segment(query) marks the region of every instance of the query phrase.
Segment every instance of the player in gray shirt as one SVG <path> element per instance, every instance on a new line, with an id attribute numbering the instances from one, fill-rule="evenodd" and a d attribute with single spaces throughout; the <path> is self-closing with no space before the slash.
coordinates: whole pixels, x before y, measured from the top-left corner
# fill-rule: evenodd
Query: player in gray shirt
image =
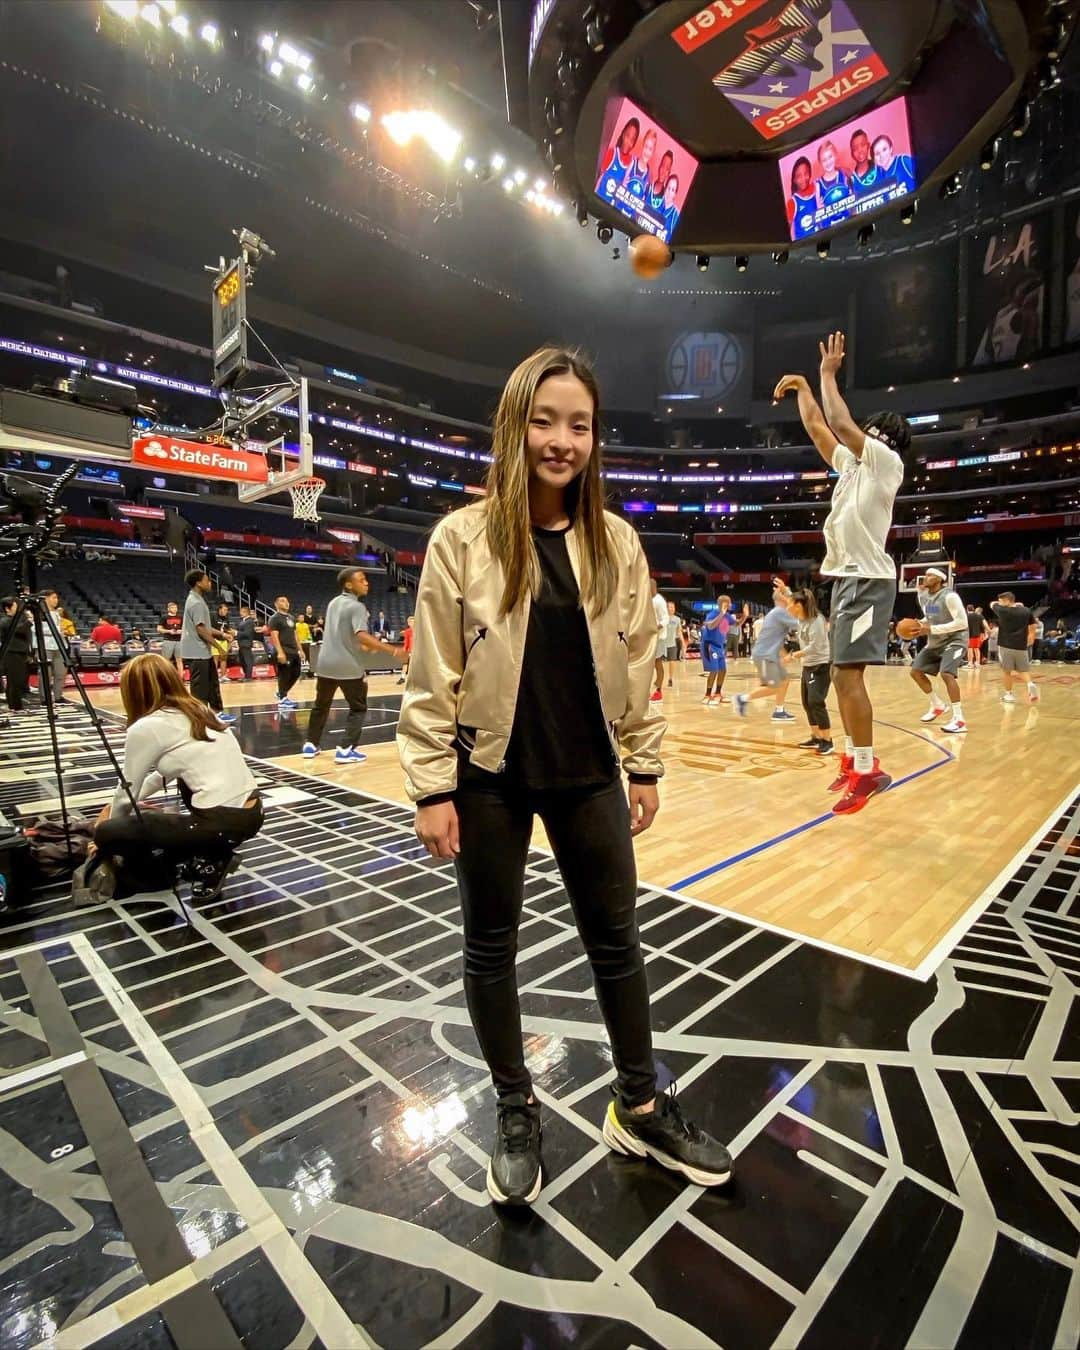
<path id="1" fill-rule="evenodd" d="M 335 764 L 362 763 L 367 758 L 358 748 L 367 709 L 367 671 L 363 653 L 378 652 L 390 657 L 396 664 L 405 658 L 404 648 L 389 645 L 368 632 L 368 612 L 362 600 L 369 590 L 367 575 L 360 568 L 346 567 L 338 573 L 339 594 L 330 602 L 325 617 L 323 642 L 319 652 L 316 674 L 316 697 L 302 754 L 309 759 L 317 756 L 335 691 L 340 687 L 348 702 L 349 714 L 343 739 L 335 754 Z"/>
<path id="2" fill-rule="evenodd" d="M 236 721 L 235 715 L 223 713 L 223 705 L 212 643 L 225 637 L 224 633 L 212 627 L 206 597 L 213 583 L 203 569 L 191 569 L 184 578 L 189 590 L 185 601 L 179 649 L 179 655 L 189 670 L 191 695 L 205 703 L 218 714 L 219 720 L 228 725 Z"/>

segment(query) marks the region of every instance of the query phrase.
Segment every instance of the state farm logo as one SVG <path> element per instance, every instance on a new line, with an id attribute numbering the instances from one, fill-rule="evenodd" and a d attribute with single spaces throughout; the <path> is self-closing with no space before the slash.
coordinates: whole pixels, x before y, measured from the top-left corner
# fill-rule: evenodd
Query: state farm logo
<path id="1" fill-rule="evenodd" d="M 173 472 L 226 479 L 232 481 L 268 482 L 268 470 L 265 456 L 229 445 L 221 446 L 214 444 L 169 438 L 143 437 L 133 441 L 132 454 L 133 463 L 156 467 L 166 466 Z"/>

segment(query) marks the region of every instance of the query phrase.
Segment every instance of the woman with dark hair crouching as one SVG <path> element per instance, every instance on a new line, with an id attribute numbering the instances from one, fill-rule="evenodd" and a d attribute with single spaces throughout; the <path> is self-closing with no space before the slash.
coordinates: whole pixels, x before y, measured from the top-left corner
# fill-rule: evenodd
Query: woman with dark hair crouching
<path id="1" fill-rule="evenodd" d="M 219 894 L 237 847 L 261 830 L 264 809 L 253 776 L 236 741 L 204 704 L 189 694 L 173 664 L 155 653 L 136 656 L 124 666 L 119 687 L 128 722 L 124 753 L 124 772 L 136 802 L 161 790 L 167 780 L 174 779 L 186 810 L 173 812 L 142 805 L 137 816 L 123 787 L 119 787 L 96 825 L 92 853 L 77 889 L 88 889 L 93 899 L 110 898 L 115 892 L 119 865 L 137 872 L 154 853 L 167 865 L 181 866 L 191 885 L 192 901 L 210 901 Z"/>

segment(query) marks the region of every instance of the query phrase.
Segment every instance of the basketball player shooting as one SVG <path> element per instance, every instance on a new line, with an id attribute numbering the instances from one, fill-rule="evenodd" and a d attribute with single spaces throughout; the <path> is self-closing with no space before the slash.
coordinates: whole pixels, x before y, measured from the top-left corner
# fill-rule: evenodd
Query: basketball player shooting
<path id="1" fill-rule="evenodd" d="M 910 445 L 910 429 L 905 419 L 894 411 L 874 414 L 861 426 L 855 422 L 838 389 L 837 376 L 845 355 L 844 334 L 836 332 L 820 345 L 822 409 L 803 375 L 786 375 L 775 388 L 775 402 L 794 391 L 803 425 L 822 457 L 839 474 L 824 531 L 826 550 L 821 575 L 834 578 L 830 610 L 832 678 L 847 741 L 839 773 L 829 789 L 843 793 L 832 810 L 842 815 L 860 810 L 871 797 L 891 786 L 891 776 L 882 771 L 873 750 L 873 709 L 865 684 L 865 666 L 886 664 L 888 632 L 896 594 L 896 566 L 885 548 L 895 497 L 903 478 L 902 452 Z"/>

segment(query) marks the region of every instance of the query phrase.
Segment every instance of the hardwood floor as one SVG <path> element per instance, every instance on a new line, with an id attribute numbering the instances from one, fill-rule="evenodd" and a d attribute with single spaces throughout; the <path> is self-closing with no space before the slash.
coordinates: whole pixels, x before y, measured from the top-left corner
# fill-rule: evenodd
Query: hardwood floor
<path id="1" fill-rule="evenodd" d="M 924 974 L 958 925 L 974 917 L 994 882 L 1055 809 L 1080 785 L 1080 672 L 1070 665 L 1042 665 L 1034 671 L 1043 695 L 1039 703 L 1001 704 L 1001 673 L 995 665 L 961 677 L 968 734 L 954 737 L 918 721 L 927 704 L 903 666 L 891 666 L 869 672 L 876 719 L 875 749 L 895 785 L 856 816 L 834 817 L 828 787 L 837 762 L 795 748 L 807 734 L 795 684 L 791 687 L 797 722 L 773 726 L 768 701 L 752 704 L 744 721 L 728 705 L 708 710 L 699 703 L 704 683 L 694 662 L 665 694 L 667 774 L 661 785 L 662 809 L 653 828 L 636 842 L 641 881 L 856 955 Z M 366 746 L 368 762 L 350 769 L 334 766 L 332 753 L 309 762 L 296 755 L 279 757 L 283 764 L 397 801 L 405 800 L 395 748 L 391 741 Z M 225 703 L 252 707 L 273 702 L 270 685 L 225 686 Z M 750 662 L 733 663 L 725 693 L 751 687 Z M 400 693 L 392 676 L 372 679 L 371 696 Z M 116 706 L 118 695 L 109 689 L 94 696 L 103 706 Z M 313 696 L 313 682 L 303 681 L 293 695 L 303 701 Z M 547 846 L 539 825 L 535 843 Z"/>

